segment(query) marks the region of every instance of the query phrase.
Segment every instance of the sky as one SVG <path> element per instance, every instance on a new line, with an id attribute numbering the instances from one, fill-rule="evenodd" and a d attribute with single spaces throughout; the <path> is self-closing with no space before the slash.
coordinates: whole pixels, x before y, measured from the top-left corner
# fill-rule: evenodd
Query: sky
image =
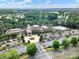
<path id="1" fill-rule="evenodd" d="M 0 0 L 0 8 L 79 8 L 79 0 Z"/>

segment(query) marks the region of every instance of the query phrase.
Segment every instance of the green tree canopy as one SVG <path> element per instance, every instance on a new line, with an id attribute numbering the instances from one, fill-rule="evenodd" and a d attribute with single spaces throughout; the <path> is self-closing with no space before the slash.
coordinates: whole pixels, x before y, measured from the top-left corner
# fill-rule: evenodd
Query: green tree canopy
<path id="1" fill-rule="evenodd" d="M 53 45 L 54 49 L 58 49 L 60 44 L 59 43 L 59 42 L 56 38 L 53 43 Z"/>
<path id="2" fill-rule="evenodd" d="M 69 47 L 69 43 L 70 43 L 68 39 L 64 39 L 62 42 L 62 44 L 65 48 Z"/>
<path id="3" fill-rule="evenodd" d="M 72 37 L 71 42 L 73 45 L 76 45 L 78 41 L 76 37 Z"/>
<path id="4" fill-rule="evenodd" d="M 41 35 L 39 40 L 40 42 L 44 40 L 42 39 L 44 39 L 42 35 Z"/>
<path id="5" fill-rule="evenodd" d="M 31 43 L 27 45 L 27 54 L 31 56 L 34 56 L 36 54 L 37 50 L 35 43 Z"/>
<path id="6" fill-rule="evenodd" d="M 16 50 L 11 50 L 7 52 L 6 53 L 0 54 L 0 59 L 19 59 L 19 55 Z"/>

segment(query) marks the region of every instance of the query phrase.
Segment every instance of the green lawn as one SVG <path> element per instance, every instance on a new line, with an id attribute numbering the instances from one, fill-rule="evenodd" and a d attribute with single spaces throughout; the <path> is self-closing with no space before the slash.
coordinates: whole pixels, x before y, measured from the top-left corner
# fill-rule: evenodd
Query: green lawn
<path id="1" fill-rule="evenodd" d="M 22 55 L 21 54 L 20 59 L 28 59 L 28 55 L 26 54 Z"/>

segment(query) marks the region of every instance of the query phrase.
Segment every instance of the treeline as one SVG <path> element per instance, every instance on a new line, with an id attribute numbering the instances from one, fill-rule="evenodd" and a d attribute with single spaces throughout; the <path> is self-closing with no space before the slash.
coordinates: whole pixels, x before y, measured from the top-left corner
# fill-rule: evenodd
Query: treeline
<path id="1" fill-rule="evenodd" d="M 60 25 L 63 25 L 67 27 L 72 28 L 79 29 L 79 13 L 75 13 L 77 12 L 74 13 L 70 13 L 69 16 L 70 17 L 66 20 L 67 21 Z"/>
<path id="2" fill-rule="evenodd" d="M 6 19 L 6 17 L 4 17 L 0 18 L 0 34 L 3 34 L 7 31 L 5 30 L 16 28 L 26 28 L 26 27 L 29 23 L 30 25 L 35 24 L 42 25 L 43 24 L 48 25 L 53 24 L 53 25 L 57 23 L 57 19 L 56 21 L 55 18 L 56 20 L 58 15 L 54 13 L 24 13 L 25 17 L 21 19 L 22 18 L 18 18 L 12 17 L 12 19 Z M 12 13 L 11 15 L 13 15 Z"/>

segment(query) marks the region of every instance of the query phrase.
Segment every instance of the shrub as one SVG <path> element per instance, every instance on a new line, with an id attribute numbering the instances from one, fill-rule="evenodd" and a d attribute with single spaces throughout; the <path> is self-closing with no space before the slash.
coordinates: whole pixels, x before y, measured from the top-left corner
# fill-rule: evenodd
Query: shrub
<path id="1" fill-rule="evenodd" d="M 79 59 L 79 56 L 78 56 L 74 59 Z"/>
<path id="2" fill-rule="evenodd" d="M 79 36 L 78 38 L 78 43 L 79 41 Z"/>
<path id="3" fill-rule="evenodd" d="M 41 35 L 39 40 L 40 42 L 43 41 L 43 36 Z"/>
<path id="4" fill-rule="evenodd" d="M 57 33 L 60 35 L 63 33 L 60 31 Z"/>
<path id="5" fill-rule="evenodd" d="M 6 53 L 0 54 L 0 59 L 19 59 L 19 55 L 16 50 L 11 50 L 7 52 Z"/>
<path id="6" fill-rule="evenodd" d="M 8 55 L 9 59 L 19 59 L 19 55 L 16 50 L 11 50 L 5 54 Z"/>
<path id="7" fill-rule="evenodd" d="M 59 43 L 59 42 L 56 38 L 53 43 L 53 45 L 54 49 L 58 49 L 60 44 Z"/>
<path id="8" fill-rule="evenodd" d="M 64 47 L 65 48 L 69 47 L 69 43 L 70 43 L 68 39 L 64 39 L 62 42 L 62 44 Z"/>
<path id="9" fill-rule="evenodd" d="M 21 40 L 22 38 L 23 42 L 25 42 L 24 37 L 25 36 L 21 35 Z"/>
<path id="10" fill-rule="evenodd" d="M 5 45 L 8 47 L 10 47 L 10 44 L 8 43 Z"/>
<path id="11" fill-rule="evenodd" d="M 28 41 L 28 45 L 30 43 L 29 39 Z"/>
<path id="12" fill-rule="evenodd" d="M 73 45 L 76 45 L 77 43 L 78 42 L 76 37 L 72 37 L 71 42 Z"/>
<path id="13" fill-rule="evenodd" d="M 37 50 L 36 45 L 33 43 L 31 43 L 27 45 L 27 54 L 31 56 L 34 56 L 36 54 Z"/>
<path id="14" fill-rule="evenodd" d="M 65 37 L 69 38 L 69 35 L 65 35 Z"/>

